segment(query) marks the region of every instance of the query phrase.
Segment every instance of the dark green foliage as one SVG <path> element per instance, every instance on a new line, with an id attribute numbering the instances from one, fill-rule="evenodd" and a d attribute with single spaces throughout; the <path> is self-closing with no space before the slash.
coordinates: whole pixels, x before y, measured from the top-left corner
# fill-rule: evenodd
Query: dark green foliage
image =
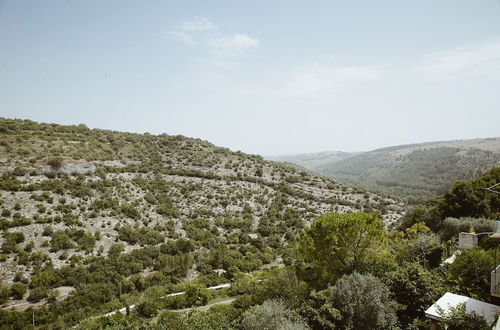
<path id="1" fill-rule="evenodd" d="M 25 284 L 19 283 L 14 283 L 10 288 L 11 292 L 11 296 L 15 299 L 23 299 L 23 297 L 27 290 L 27 286 Z"/>
<path id="2" fill-rule="evenodd" d="M 493 254 L 493 251 L 486 251 L 479 249 L 475 249 L 471 250 L 463 250 L 461 254 L 458 255 L 453 263 L 449 266 L 448 273 L 448 282 L 455 287 L 457 292 L 464 295 L 484 301 L 490 301 L 490 275 L 492 271 L 496 266 Z"/>
<path id="3" fill-rule="evenodd" d="M 390 290 L 392 296 L 401 306 L 398 312 L 399 318 L 406 324 L 417 318 L 423 318 L 425 310 L 436 301 L 443 292 L 443 280 L 436 274 L 427 270 L 417 263 L 404 263 L 396 269 L 385 274 L 383 280 Z"/>
<path id="4" fill-rule="evenodd" d="M 16 191 L 21 190 L 21 182 L 13 173 L 9 172 L 4 172 L 0 178 L 0 188 L 1 190 L 10 191 Z"/>
<path id="5" fill-rule="evenodd" d="M 11 294 L 10 288 L 2 285 L 0 283 L 0 304 L 2 304 L 8 300 Z"/>
<path id="6" fill-rule="evenodd" d="M 155 265 L 155 269 L 161 271 L 166 274 L 170 275 L 181 276 L 185 276 L 187 272 L 192 265 L 194 261 L 190 254 L 184 253 L 186 254 L 181 254 L 173 256 L 171 255 L 159 255 Z"/>
<path id="7" fill-rule="evenodd" d="M 180 238 L 181 239 L 173 240 L 169 240 L 165 243 L 160 246 L 160 252 L 166 254 L 175 255 L 179 253 L 186 253 L 193 252 L 195 248 L 195 246 L 191 240 Z"/>
<path id="8" fill-rule="evenodd" d="M 43 287 L 39 286 L 30 290 L 29 296 L 28 296 L 27 300 L 31 302 L 37 302 L 47 297 L 48 293 L 48 289 L 47 287 Z"/>
<path id="9" fill-rule="evenodd" d="M 87 252 L 92 252 L 94 248 L 96 240 L 96 239 L 91 233 L 83 231 L 84 230 L 77 230 L 72 233 L 71 232 L 71 236 L 76 243 L 79 249 L 83 250 Z"/>
<path id="10" fill-rule="evenodd" d="M 115 258 L 119 256 L 120 254 L 124 249 L 124 248 L 123 244 L 117 243 L 111 245 L 108 252 L 108 256 L 111 258 Z"/>
<path id="11" fill-rule="evenodd" d="M 438 312 L 441 316 L 444 322 L 449 330 L 461 330 L 465 329 L 472 330 L 486 330 L 491 328 L 487 321 L 483 316 L 478 314 L 474 311 L 470 312 L 467 312 L 465 302 L 455 307 L 451 307 L 448 313 L 446 313 L 442 310 L 438 310 Z"/>
<path id="12" fill-rule="evenodd" d="M 208 301 L 210 299 L 211 295 L 210 291 L 200 284 L 195 282 L 191 282 L 187 284 L 185 291 L 185 301 L 187 306 L 198 306 L 205 305 Z"/>
<path id="13" fill-rule="evenodd" d="M 129 226 L 125 226 L 118 228 L 119 239 L 126 242 L 132 244 L 136 244 L 138 243 L 142 245 L 156 244 L 160 243 L 164 241 L 164 236 L 159 232 L 154 229 L 146 227 L 142 227 L 137 230 Z"/>
<path id="14" fill-rule="evenodd" d="M 51 250 L 52 251 L 57 252 L 55 251 L 70 249 L 74 247 L 74 244 L 70 236 L 65 231 L 59 230 L 60 231 L 56 231 L 52 234 L 52 238 L 50 242 Z"/>
<path id="15" fill-rule="evenodd" d="M 7 253 L 9 253 L 16 252 L 18 248 L 16 244 L 21 243 L 24 241 L 24 234 L 19 232 L 4 232 L 3 235 L 4 239 L 2 245 L 2 252 Z"/>
<path id="16" fill-rule="evenodd" d="M 500 168 L 495 168 L 477 178 L 466 181 L 457 181 L 449 191 L 438 201 L 437 210 L 442 218 L 447 217 L 478 217 L 493 218 L 497 217 L 500 212 L 500 194 L 492 193 L 484 189 L 500 182 Z"/>
<path id="17" fill-rule="evenodd" d="M 420 261 L 424 268 L 434 268 L 440 265 L 441 261 L 441 257 L 443 252 L 443 248 L 439 239 L 437 235 L 433 233 L 419 233 L 413 237 L 409 238 L 406 243 L 409 249 L 409 255 L 411 259 L 415 259 Z"/>
<path id="18" fill-rule="evenodd" d="M 121 206 L 121 212 L 126 216 L 133 219 L 140 219 L 141 216 L 140 215 L 139 211 L 131 204 L 125 204 Z"/>
<path id="19" fill-rule="evenodd" d="M 53 228 L 50 226 L 45 226 L 42 233 L 43 236 L 52 236 L 53 234 Z"/>
<path id="20" fill-rule="evenodd" d="M 236 323 L 234 320 L 238 312 L 230 307 L 222 306 L 215 306 L 205 312 L 200 312 L 196 311 L 189 313 L 177 313 L 166 311 L 159 316 L 157 324 L 159 329 L 186 330 L 204 330 L 208 329 L 213 330 L 227 330 L 236 329 Z"/>

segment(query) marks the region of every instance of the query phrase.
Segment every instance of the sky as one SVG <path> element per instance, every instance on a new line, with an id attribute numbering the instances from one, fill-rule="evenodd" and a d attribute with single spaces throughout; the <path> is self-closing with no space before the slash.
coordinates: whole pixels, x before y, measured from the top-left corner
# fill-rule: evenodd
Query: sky
<path id="1" fill-rule="evenodd" d="M 432 141 L 500 136 L 500 0 L 359 0 L 297 1 L 293 0 L 205 1 L 52 0 L 48 1 L 0 0 L 0 117 L 17 118 L 64 124 L 85 124 L 89 127 L 141 133 L 183 135 L 207 140 L 217 145 L 254 154 L 275 155 L 328 150 L 363 151 L 387 146 Z"/>

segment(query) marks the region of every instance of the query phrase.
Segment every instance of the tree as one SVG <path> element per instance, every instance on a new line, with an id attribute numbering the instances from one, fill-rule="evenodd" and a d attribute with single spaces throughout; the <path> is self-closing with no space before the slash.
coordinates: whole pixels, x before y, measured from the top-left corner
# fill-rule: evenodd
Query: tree
<path id="1" fill-rule="evenodd" d="M 398 220 L 397 225 L 396 223 L 397 230 L 402 231 L 410 227 L 415 224 L 426 220 L 426 210 L 420 207 L 416 207 L 416 208 L 410 210 L 406 212 L 406 214 Z"/>
<path id="2" fill-rule="evenodd" d="M 500 168 L 494 168 L 480 177 L 465 181 L 456 181 L 453 186 L 443 197 L 438 200 L 437 206 L 437 210 L 442 217 L 478 217 L 495 218 L 500 210 L 500 195 L 486 191 L 485 188 L 489 187 L 496 183 L 500 182 Z"/>
<path id="3" fill-rule="evenodd" d="M 420 264 L 416 262 L 404 263 L 396 269 L 385 274 L 383 278 L 384 283 L 388 286 L 395 299 L 401 306 L 399 313 L 401 322 L 408 323 L 417 318 L 423 318 L 425 310 L 442 294 L 442 281 L 440 277 L 423 268 Z"/>
<path id="4" fill-rule="evenodd" d="M 193 282 L 189 282 L 186 287 L 185 294 L 186 304 L 189 306 L 198 306 L 206 304 L 210 298 L 211 294 L 209 290 L 205 287 L 199 283 Z"/>
<path id="5" fill-rule="evenodd" d="M 278 329 L 281 330 L 304 330 L 309 329 L 308 325 L 296 314 L 287 308 L 285 303 L 280 300 L 267 300 L 261 305 L 252 307 L 243 314 L 241 325 L 244 330 Z"/>
<path id="6" fill-rule="evenodd" d="M 385 247 L 386 235 L 383 224 L 378 215 L 373 213 L 356 213 L 352 214 L 325 214 L 315 219 L 309 228 L 304 229 L 299 239 L 299 254 L 302 258 L 302 262 L 297 265 L 297 269 L 300 276 L 317 288 L 323 288 L 344 274 L 363 268 L 371 259 L 376 258 L 377 252 Z"/>
<path id="7" fill-rule="evenodd" d="M 472 250 L 463 250 L 461 254 L 458 255 L 453 263 L 449 267 L 448 272 L 448 276 L 450 284 L 455 285 L 459 294 L 460 293 L 484 301 L 490 301 L 490 276 L 491 272 L 496 266 L 495 261 L 492 255 L 492 251 L 487 251 L 477 248 Z"/>
<path id="8" fill-rule="evenodd" d="M 473 311 L 469 312 L 466 309 L 466 303 L 462 303 L 455 307 L 451 307 L 447 314 L 442 308 L 438 307 L 438 311 L 447 327 L 448 330 L 460 330 L 464 329 L 473 330 L 485 330 L 491 328 L 484 317 L 480 315 Z"/>
<path id="9" fill-rule="evenodd" d="M 338 280 L 333 287 L 328 289 L 334 307 L 341 311 L 342 319 L 339 323 L 341 328 L 350 329 L 384 329 L 389 328 L 397 322 L 395 302 L 390 299 L 390 292 L 386 285 L 378 278 L 370 274 L 363 275 L 356 272 L 349 275 L 345 275 Z"/>
<path id="10" fill-rule="evenodd" d="M 340 311 L 334 307 L 330 298 L 328 290 L 314 291 L 313 289 L 308 299 L 304 301 L 300 307 L 300 314 L 306 318 L 309 324 L 315 329 L 333 329 L 337 328 L 337 324 L 342 318 Z"/>
<path id="11" fill-rule="evenodd" d="M 274 299 L 282 299 L 287 302 L 288 306 L 292 308 L 298 308 L 308 296 L 308 288 L 306 283 L 298 279 L 293 269 L 285 268 L 280 269 L 274 269 L 270 271 L 268 275 L 264 278 L 262 282 L 257 285 L 253 292 L 254 297 L 259 304 L 267 300 Z"/>
<path id="12" fill-rule="evenodd" d="M 393 248 L 398 252 L 397 257 L 405 262 L 410 262 L 416 259 L 420 261 L 424 268 L 431 267 L 437 267 L 441 262 L 441 257 L 444 250 L 438 236 L 434 233 L 430 232 L 430 229 L 422 222 L 414 224 L 403 232 L 399 232 L 393 243 Z"/>
<path id="13" fill-rule="evenodd" d="M 436 267 L 440 265 L 443 249 L 441 243 L 437 235 L 433 233 L 419 233 L 414 237 L 410 239 L 406 242 L 410 249 L 410 255 L 415 258 L 419 260 L 422 264 L 424 268 L 431 267 Z"/>

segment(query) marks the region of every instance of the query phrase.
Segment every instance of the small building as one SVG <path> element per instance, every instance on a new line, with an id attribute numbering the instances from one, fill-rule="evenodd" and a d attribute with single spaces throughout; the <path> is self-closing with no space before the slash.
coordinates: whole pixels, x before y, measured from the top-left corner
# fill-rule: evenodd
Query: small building
<path id="1" fill-rule="evenodd" d="M 476 234 L 461 232 L 463 233 L 459 233 L 458 245 L 458 249 L 462 250 L 463 249 L 472 249 L 478 245 L 478 234 Z"/>
<path id="2" fill-rule="evenodd" d="M 483 316 L 489 324 L 493 324 L 496 320 L 496 316 L 500 314 L 500 306 L 487 303 L 474 299 L 468 297 L 447 292 L 431 306 L 425 311 L 426 317 L 437 322 L 442 322 L 443 320 L 442 316 L 437 310 L 441 308 L 444 314 L 449 313 L 450 308 L 455 308 L 464 302 L 467 312 L 475 312 L 478 314 Z M 430 329 L 435 329 L 437 328 L 435 324 Z"/>

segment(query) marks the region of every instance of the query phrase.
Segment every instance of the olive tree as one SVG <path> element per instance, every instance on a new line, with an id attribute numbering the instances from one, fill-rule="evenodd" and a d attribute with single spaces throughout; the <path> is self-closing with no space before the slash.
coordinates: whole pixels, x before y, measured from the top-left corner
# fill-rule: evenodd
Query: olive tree
<path id="1" fill-rule="evenodd" d="M 355 272 L 349 275 L 345 275 L 338 280 L 333 287 L 328 288 L 333 306 L 340 311 L 342 318 L 338 324 L 341 328 L 350 329 L 384 329 L 389 328 L 397 323 L 396 310 L 396 303 L 390 299 L 390 292 L 387 286 L 378 278 L 370 274 L 363 275 Z"/>

